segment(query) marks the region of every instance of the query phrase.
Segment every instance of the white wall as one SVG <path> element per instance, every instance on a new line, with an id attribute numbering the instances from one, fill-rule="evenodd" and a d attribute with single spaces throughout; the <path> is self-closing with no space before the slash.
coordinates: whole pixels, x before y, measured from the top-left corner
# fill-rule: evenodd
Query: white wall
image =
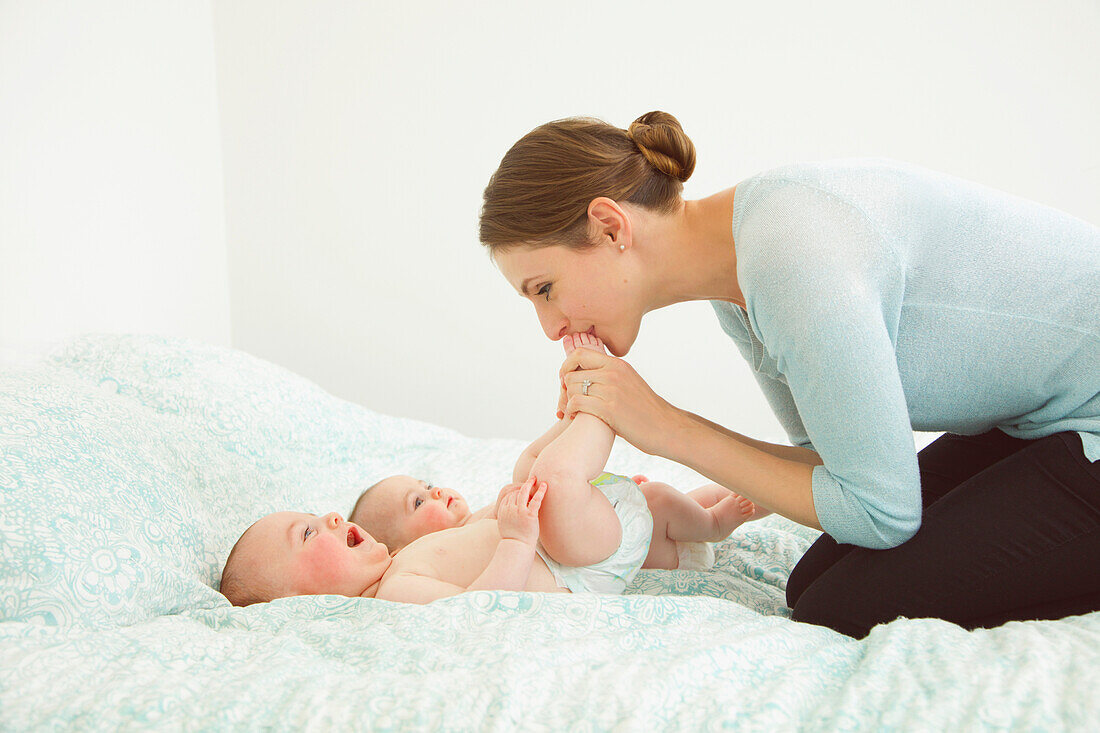
<path id="1" fill-rule="evenodd" d="M 850 155 L 884 155 L 905 159 L 991 184 L 1100 223 L 1100 10 L 1094 2 L 956 2 L 720 3 L 413 3 L 223 0 L 213 3 L 106 1 L 91 4 L 0 0 L 0 351 L 87 330 L 152 331 L 202 338 L 232 344 L 301 372 L 335 393 L 379 410 L 445 424 L 474 435 L 531 436 L 552 419 L 558 347 L 544 339 L 530 310 L 495 272 L 475 239 L 481 189 L 510 143 L 538 123 L 573 114 L 594 114 L 621 125 L 652 108 L 677 113 L 699 147 L 699 166 L 685 193 L 701 197 L 779 162 Z M 750 434 L 775 440 L 783 437 L 736 351 L 722 336 L 707 305 L 693 302 L 649 315 L 630 360 L 672 402 Z"/>
<path id="2" fill-rule="evenodd" d="M 0 3 L 0 357 L 43 345 L 82 331 L 153 332 L 189 336 L 228 346 L 230 330 L 220 139 L 210 3 L 201 2 L 108 2 L 82 3 L 8 0 Z"/>
<path id="3" fill-rule="evenodd" d="M 762 169 L 790 161 L 857 155 L 891 156 L 968 177 L 1100 222 L 1100 10 L 1095 2 L 784 2 L 470 3 L 292 2 L 272 6 L 265 0 L 214 2 L 226 183 L 234 344 L 313 378 L 332 392 L 385 412 L 431 420 L 479 436 L 531 436 L 552 421 L 559 348 L 544 338 L 531 311 L 491 266 L 475 237 L 481 190 L 510 143 L 544 120 L 589 113 L 623 126 L 641 113 L 658 108 L 676 113 L 697 145 L 700 161 L 685 195 L 705 196 Z M 783 437 L 739 355 L 723 337 L 707 304 L 693 302 L 649 315 L 630 359 L 669 400 L 743 432 L 771 439 Z"/>

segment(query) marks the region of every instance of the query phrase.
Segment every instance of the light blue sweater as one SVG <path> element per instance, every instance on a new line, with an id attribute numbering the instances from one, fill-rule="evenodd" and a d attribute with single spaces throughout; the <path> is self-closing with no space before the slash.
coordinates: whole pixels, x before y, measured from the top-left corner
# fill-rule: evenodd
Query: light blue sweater
<path id="1" fill-rule="evenodd" d="M 1088 460 L 1100 460 L 1100 228 L 1057 210 L 966 181 L 888 160 L 851 160 L 786 166 L 745 180 L 736 187 L 732 223 L 740 284 L 748 311 L 726 302 L 711 302 L 726 333 L 736 341 L 793 444 L 815 450 L 825 463 L 812 471 L 813 498 L 821 527 L 838 541 L 879 549 L 899 545 L 918 531 L 921 515 L 920 481 L 912 430 L 978 434 L 996 427 L 1013 436 L 1031 440 L 1061 431 L 1078 431 Z"/>

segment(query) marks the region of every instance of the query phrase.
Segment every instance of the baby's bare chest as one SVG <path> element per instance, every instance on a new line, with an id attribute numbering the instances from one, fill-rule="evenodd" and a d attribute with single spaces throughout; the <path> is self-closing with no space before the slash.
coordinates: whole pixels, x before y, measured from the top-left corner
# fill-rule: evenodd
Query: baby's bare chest
<path id="1" fill-rule="evenodd" d="M 501 540 L 497 520 L 486 518 L 464 526 L 428 534 L 409 544 L 395 556 L 389 572 L 394 573 L 407 572 L 430 577 L 464 587 L 471 585 L 487 568 Z M 540 557 L 536 554 L 532 563 L 531 571 L 526 590 L 551 592 L 560 591 L 550 571 Z"/>
<path id="2" fill-rule="evenodd" d="M 500 541 L 496 520 L 484 519 L 465 526 L 436 532 L 424 536 L 409 544 L 394 557 L 390 572 L 409 572 L 433 577 L 460 585 L 468 585 L 482 573 L 489 563 Z"/>

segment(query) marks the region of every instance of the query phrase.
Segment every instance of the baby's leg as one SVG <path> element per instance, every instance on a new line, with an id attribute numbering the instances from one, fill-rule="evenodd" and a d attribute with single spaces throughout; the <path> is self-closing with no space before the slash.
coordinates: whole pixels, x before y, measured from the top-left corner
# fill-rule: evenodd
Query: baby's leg
<path id="1" fill-rule="evenodd" d="M 692 491 L 692 496 L 683 494 L 667 484 L 656 482 L 647 482 L 640 487 L 653 516 L 654 527 L 649 554 L 643 567 L 674 569 L 678 567 L 677 542 L 719 541 L 728 537 L 736 527 L 753 517 L 754 506 L 751 501 L 715 484 Z M 702 502 L 716 498 L 707 508 Z"/>
<path id="2" fill-rule="evenodd" d="M 615 438 L 613 431 L 600 419 L 585 413 L 579 413 L 561 433 L 540 451 L 530 472 L 549 486 L 540 509 L 540 540 L 549 555 L 563 565 L 582 566 L 600 562 L 615 552 L 621 542 L 621 525 L 607 497 L 588 482 L 602 472 Z M 576 348 L 604 348 L 599 340 L 587 334 L 573 334 L 563 339 L 567 353 Z"/>
<path id="3" fill-rule="evenodd" d="M 729 497 L 731 491 L 717 484 L 711 483 L 687 492 L 687 496 L 691 497 L 696 502 L 705 509 L 712 507 L 721 500 Z"/>
<path id="4" fill-rule="evenodd" d="M 729 498 L 731 494 L 738 497 L 736 493 L 716 483 L 710 483 L 686 493 L 706 510 L 713 507 L 721 501 Z M 760 519 L 773 513 L 754 503 L 754 508 L 751 516 L 752 520 Z"/>
<path id="5" fill-rule="evenodd" d="M 512 482 L 521 484 L 529 478 L 534 463 L 541 451 L 565 430 L 572 420 L 563 418 L 557 421 L 549 430 L 526 447 L 517 459 L 514 469 Z"/>

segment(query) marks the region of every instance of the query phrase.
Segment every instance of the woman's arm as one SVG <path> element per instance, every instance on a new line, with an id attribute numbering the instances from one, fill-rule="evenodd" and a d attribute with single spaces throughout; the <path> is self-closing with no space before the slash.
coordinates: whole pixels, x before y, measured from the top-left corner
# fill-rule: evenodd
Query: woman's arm
<path id="1" fill-rule="evenodd" d="M 629 364 L 621 359 L 584 349 L 577 349 L 564 361 L 561 372 L 569 396 L 565 412 L 568 416 L 583 412 L 601 419 L 615 432 L 646 453 L 663 456 L 687 466 L 715 482 L 748 498 L 759 505 L 807 526 L 820 529 L 813 499 L 812 476 L 814 466 L 821 462 L 811 450 L 795 447 L 774 445 L 749 439 L 675 407 L 654 393 Z M 581 385 L 584 378 L 592 381 L 588 396 L 581 395 Z"/>
<path id="2" fill-rule="evenodd" d="M 774 444 L 754 439 L 735 432 L 693 413 L 681 410 L 686 415 L 692 419 L 710 428 L 753 448 L 783 459 L 804 463 L 812 466 L 824 464 L 821 458 L 815 451 L 802 447 Z"/>
<path id="3" fill-rule="evenodd" d="M 681 421 L 679 427 L 669 430 L 669 440 L 662 455 L 689 467 L 713 481 L 742 495 L 759 505 L 806 526 L 821 530 L 813 498 L 812 479 L 814 466 L 821 465 L 821 460 L 813 451 L 796 447 L 775 445 L 747 438 L 685 411 L 677 410 Z"/>
<path id="4" fill-rule="evenodd" d="M 822 465 L 823 461 L 815 451 L 804 447 L 769 443 L 762 441 L 737 433 L 696 414 L 681 410 L 683 414 L 713 429 L 737 440 L 747 445 L 781 458 L 806 463 L 812 465 Z M 562 381 L 563 387 L 559 404 L 559 414 L 566 417 L 557 424 L 563 424 L 569 417 L 565 412 L 568 395 L 564 387 L 564 376 Z M 529 473 L 524 472 L 521 478 L 513 478 L 513 481 L 523 481 Z M 526 450 L 524 455 L 531 451 L 536 444 L 534 443 Z M 515 476 L 520 475 L 518 462 Z M 536 450 L 531 460 L 538 455 Z M 538 443 L 547 436 L 543 436 Z"/>

